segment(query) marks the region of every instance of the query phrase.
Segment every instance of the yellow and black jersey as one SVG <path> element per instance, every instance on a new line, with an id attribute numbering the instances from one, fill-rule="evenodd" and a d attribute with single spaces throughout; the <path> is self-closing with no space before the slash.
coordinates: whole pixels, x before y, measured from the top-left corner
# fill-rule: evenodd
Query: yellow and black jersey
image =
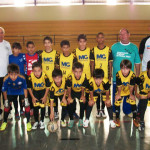
<path id="1" fill-rule="evenodd" d="M 69 87 L 71 87 L 74 92 L 81 92 L 81 87 L 83 87 L 87 88 L 88 86 L 88 81 L 86 77 L 86 74 L 84 73 L 83 72 L 79 80 L 76 79 L 73 73 L 71 73 L 68 77 L 66 82 L 66 86 Z"/>
<path id="2" fill-rule="evenodd" d="M 50 90 L 50 100 L 54 100 L 54 96 L 59 96 L 64 95 L 65 90 L 67 89 L 66 85 L 66 81 L 65 78 L 62 78 L 62 82 L 60 86 L 58 87 L 54 81 L 51 83 Z"/>
<path id="3" fill-rule="evenodd" d="M 34 73 L 32 72 L 30 76 L 28 78 L 27 84 L 28 88 L 31 88 L 36 91 L 42 90 L 50 87 L 50 83 L 49 79 L 45 73 L 43 71 L 40 77 L 39 78 L 35 77 Z"/>
<path id="4" fill-rule="evenodd" d="M 41 62 L 42 66 L 42 68 L 43 72 L 47 75 L 51 83 L 52 81 L 52 71 L 54 70 L 55 66 L 55 60 L 59 57 L 59 53 L 55 50 L 53 50 L 50 52 L 43 51 L 40 55 L 39 58 L 39 62 Z"/>
<path id="5" fill-rule="evenodd" d="M 121 86 L 121 96 L 126 96 L 130 94 L 130 90 L 129 85 L 132 86 L 134 86 L 136 82 L 136 78 L 135 73 L 130 70 L 130 71 L 127 77 L 123 76 L 122 72 L 121 71 L 121 70 L 117 72 L 116 77 L 116 85 L 117 87 Z"/>
<path id="6" fill-rule="evenodd" d="M 78 62 L 80 62 L 83 66 L 83 71 L 86 75 L 87 79 L 89 80 L 91 76 L 90 63 L 90 54 L 91 52 L 90 48 L 87 47 L 85 50 L 81 50 L 78 48 L 77 47 L 74 51 L 73 49 L 73 52 L 77 58 Z"/>
<path id="7" fill-rule="evenodd" d="M 63 74 L 63 77 L 67 78 L 67 77 L 72 71 L 73 63 L 77 62 L 77 59 L 73 53 L 69 53 L 71 54 L 69 56 L 65 56 L 63 55 L 65 54 L 61 53 L 59 58 L 57 60 L 56 58 L 56 63 L 59 67 Z"/>
<path id="8" fill-rule="evenodd" d="M 150 93 L 150 77 L 148 75 L 147 71 L 145 71 L 141 73 L 139 77 L 137 77 L 136 82 L 136 83 L 139 87 L 139 94 L 142 95 L 147 95 L 148 93 L 149 91 Z"/>
<path id="9" fill-rule="evenodd" d="M 89 81 L 89 90 L 95 92 L 93 93 L 101 94 L 99 93 L 104 93 L 106 91 L 110 89 L 110 84 L 108 79 L 106 78 L 105 77 L 100 85 L 98 85 L 96 84 L 94 78 L 92 77 Z"/>
<path id="10" fill-rule="evenodd" d="M 99 69 L 100 68 L 104 70 L 104 75 L 107 79 L 108 77 L 108 65 L 109 61 L 112 61 L 113 60 L 112 53 L 111 49 L 107 46 L 106 46 L 102 49 L 101 49 L 97 46 L 95 47 L 91 50 L 91 61 L 92 59 L 95 63 L 95 69 Z"/>

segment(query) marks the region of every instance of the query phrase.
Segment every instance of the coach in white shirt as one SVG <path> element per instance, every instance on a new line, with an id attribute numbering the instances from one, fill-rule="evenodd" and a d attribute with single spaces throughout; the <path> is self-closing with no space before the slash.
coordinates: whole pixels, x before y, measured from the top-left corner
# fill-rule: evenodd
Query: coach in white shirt
<path id="1" fill-rule="evenodd" d="M 12 53 L 10 43 L 8 41 L 4 40 L 5 31 L 1 26 L 0 29 L 0 94 L 1 96 L 2 89 L 3 79 L 4 77 L 7 73 L 7 67 L 9 63 L 9 55 L 13 54 Z M 1 120 L 1 115 L 2 111 L 0 108 L 0 118 Z"/>

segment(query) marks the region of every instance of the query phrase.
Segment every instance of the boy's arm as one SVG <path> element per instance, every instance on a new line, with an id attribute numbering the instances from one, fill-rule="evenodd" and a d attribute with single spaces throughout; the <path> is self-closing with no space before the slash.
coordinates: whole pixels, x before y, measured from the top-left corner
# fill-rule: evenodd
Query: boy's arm
<path id="1" fill-rule="evenodd" d="M 112 75 L 112 66 L 113 58 L 111 49 L 109 49 L 109 71 L 110 73 L 109 77 L 109 81 L 111 81 Z"/>
<path id="2" fill-rule="evenodd" d="M 7 100 L 7 91 L 5 91 L 3 92 L 4 100 Z"/>
<path id="3" fill-rule="evenodd" d="M 54 89 L 55 91 L 54 87 L 50 87 L 50 120 L 53 121 L 54 119 L 54 111 L 53 107 L 54 101 Z"/>
<path id="4" fill-rule="evenodd" d="M 120 76 L 119 78 L 119 73 L 116 74 L 116 79 L 117 93 L 115 97 L 115 100 L 117 100 L 121 99 L 121 94 L 122 84 Z"/>
<path id="5" fill-rule="evenodd" d="M 93 72 L 95 67 L 94 68 L 95 64 L 94 51 L 94 47 L 90 52 L 90 64 L 91 72 L 91 76 L 93 76 Z"/>
<path id="6" fill-rule="evenodd" d="M 66 85 L 67 89 L 68 97 L 67 99 L 68 103 L 69 104 L 73 102 L 72 99 L 71 94 L 72 80 L 72 76 L 70 75 L 66 81 Z"/>
<path id="7" fill-rule="evenodd" d="M 24 89 L 24 94 L 25 98 L 28 98 L 28 94 L 27 89 Z"/>
<path id="8" fill-rule="evenodd" d="M 130 98 L 133 100 L 135 100 L 135 95 L 134 97 L 133 92 L 135 85 L 136 81 L 136 77 L 134 73 L 133 74 L 131 77 L 129 88 L 130 88 Z"/>
<path id="9" fill-rule="evenodd" d="M 56 52 L 55 61 L 55 68 L 59 69 L 60 67 L 59 63 L 60 59 L 60 55 L 59 52 Z"/>

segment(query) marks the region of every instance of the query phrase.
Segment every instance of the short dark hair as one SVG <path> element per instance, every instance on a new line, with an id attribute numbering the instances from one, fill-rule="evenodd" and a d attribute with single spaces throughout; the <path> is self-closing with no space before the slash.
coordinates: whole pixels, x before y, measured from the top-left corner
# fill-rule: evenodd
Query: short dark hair
<path id="1" fill-rule="evenodd" d="M 150 68 L 150 59 L 147 63 L 147 70 L 149 70 Z"/>
<path id="2" fill-rule="evenodd" d="M 15 73 L 19 74 L 20 73 L 19 66 L 15 64 L 11 63 L 13 64 L 9 64 L 7 68 L 9 74 L 10 73 Z"/>
<path id="3" fill-rule="evenodd" d="M 60 45 L 62 48 L 65 44 L 66 45 L 70 47 L 70 42 L 67 40 L 63 40 L 64 41 L 61 41 Z"/>
<path id="4" fill-rule="evenodd" d="M 132 68 L 132 64 L 129 60 L 125 59 L 123 60 L 122 60 L 120 64 L 120 68 L 127 67 L 125 68 L 131 69 Z"/>
<path id="5" fill-rule="evenodd" d="M 85 39 L 83 40 L 87 41 L 86 35 L 84 34 L 80 34 L 77 39 L 79 42 L 80 40 L 81 39 Z"/>
<path id="6" fill-rule="evenodd" d="M 82 69 L 83 71 L 83 65 L 79 62 L 75 62 L 73 65 L 72 70 L 78 69 Z"/>
<path id="7" fill-rule="evenodd" d="M 29 41 L 26 43 L 26 47 L 27 47 L 31 44 L 35 46 L 35 45 L 33 41 Z"/>
<path id="8" fill-rule="evenodd" d="M 51 37 L 47 36 L 43 39 L 43 41 L 44 43 L 46 39 L 47 40 L 51 42 L 52 44 L 53 42 L 53 41 Z"/>
<path id="9" fill-rule="evenodd" d="M 104 78 L 104 73 L 103 69 L 95 69 L 93 73 L 93 77 L 98 78 Z"/>
<path id="10" fill-rule="evenodd" d="M 13 48 L 18 49 L 22 49 L 22 47 L 20 43 L 18 42 L 14 42 L 12 45 L 12 49 L 15 49 Z"/>
<path id="11" fill-rule="evenodd" d="M 38 67 L 42 68 L 42 66 L 40 62 L 34 62 L 32 65 L 32 69 L 36 68 L 34 67 Z"/>
<path id="12" fill-rule="evenodd" d="M 59 69 L 57 69 L 55 68 L 52 73 L 52 77 L 54 78 L 58 76 L 61 76 L 62 78 L 62 71 Z"/>
<path id="13" fill-rule="evenodd" d="M 100 35 L 104 36 L 104 33 L 103 32 L 99 32 L 99 34 L 98 32 L 96 37 L 98 37 Z"/>

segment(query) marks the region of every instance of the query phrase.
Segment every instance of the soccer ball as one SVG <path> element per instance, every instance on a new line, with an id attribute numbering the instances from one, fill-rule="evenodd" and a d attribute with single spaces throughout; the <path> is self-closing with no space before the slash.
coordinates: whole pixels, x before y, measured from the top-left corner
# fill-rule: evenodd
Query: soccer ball
<path id="1" fill-rule="evenodd" d="M 50 121 L 47 126 L 47 129 L 51 132 L 56 132 L 58 128 L 57 122 L 55 121 Z"/>

